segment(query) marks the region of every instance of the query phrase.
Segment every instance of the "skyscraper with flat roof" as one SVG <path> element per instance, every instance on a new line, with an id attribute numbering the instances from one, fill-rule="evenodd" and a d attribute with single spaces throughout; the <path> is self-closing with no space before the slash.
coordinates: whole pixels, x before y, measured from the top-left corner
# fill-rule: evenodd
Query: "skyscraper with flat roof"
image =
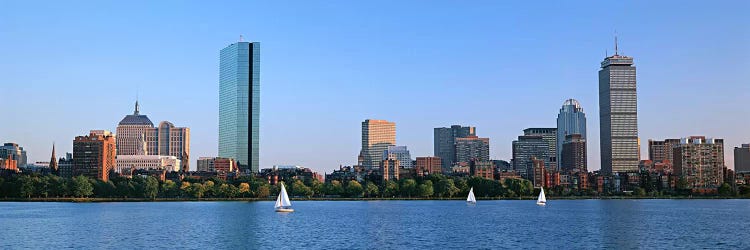
<path id="1" fill-rule="evenodd" d="M 388 150 L 389 146 L 394 146 L 396 143 L 396 130 L 395 123 L 384 120 L 374 120 L 368 119 L 362 122 L 362 147 L 359 156 L 360 161 L 359 165 L 363 166 L 367 169 L 371 169 L 380 166 L 380 164 L 383 159 L 383 152 Z"/>
<path id="2" fill-rule="evenodd" d="M 472 126 L 467 126 L 453 125 L 449 127 L 434 128 L 434 156 L 441 157 L 441 167 L 444 172 L 449 172 L 453 163 L 457 162 L 456 157 L 456 146 L 455 148 L 456 138 L 462 138 L 472 136 L 476 136 L 476 129 Z"/>
<path id="3" fill-rule="evenodd" d="M 563 145 L 568 135 L 579 134 L 585 145 L 586 133 L 586 117 L 581 105 L 576 99 L 569 99 L 564 102 L 557 117 L 557 133 L 556 140 L 557 148 L 556 146 L 557 155 L 556 159 L 558 164 L 558 169 L 564 168 L 562 164 L 565 160 L 562 152 L 563 150 Z"/>
<path id="4" fill-rule="evenodd" d="M 741 147 L 734 147 L 734 169 L 736 173 L 750 173 L 750 144 L 742 144 Z"/>
<path id="5" fill-rule="evenodd" d="M 638 171 L 639 158 L 637 114 L 636 69 L 633 65 L 633 58 L 618 54 L 616 42 L 615 54 L 604 59 L 601 63 L 601 69 L 599 73 L 599 99 L 600 121 L 600 137 L 601 171 L 606 174 L 632 172 Z"/>
<path id="6" fill-rule="evenodd" d="M 230 45 L 220 51 L 219 90 L 219 134 L 218 153 L 220 157 L 235 159 L 241 170 L 255 173 L 259 171 L 259 125 L 260 99 L 260 44 L 256 42 L 245 42 L 241 41 Z"/>

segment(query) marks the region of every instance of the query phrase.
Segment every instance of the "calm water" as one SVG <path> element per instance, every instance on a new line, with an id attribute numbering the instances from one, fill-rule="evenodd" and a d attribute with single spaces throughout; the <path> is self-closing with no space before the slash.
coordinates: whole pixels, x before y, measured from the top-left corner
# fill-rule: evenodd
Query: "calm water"
<path id="1" fill-rule="evenodd" d="M 592 248 L 750 248 L 750 200 L 551 200 L 547 207 L 537 207 L 533 201 L 481 201 L 475 206 L 468 206 L 462 201 L 294 201 L 295 213 L 281 214 L 272 211 L 273 202 L 156 202 L 134 203 L 0 203 L 0 249 L 35 248 L 119 248 L 138 249 L 154 247 L 188 249 L 227 248 L 260 248 L 265 249 L 281 247 L 300 249 L 323 248 L 355 249 L 366 248 L 390 249 L 413 248 L 550 248 L 569 249 Z"/>

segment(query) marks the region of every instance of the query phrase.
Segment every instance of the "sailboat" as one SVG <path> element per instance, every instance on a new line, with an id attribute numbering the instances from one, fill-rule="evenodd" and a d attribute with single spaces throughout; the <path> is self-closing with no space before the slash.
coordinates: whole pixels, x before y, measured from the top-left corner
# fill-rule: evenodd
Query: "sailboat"
<path id="1" fill-rule="evenodd" d="M 282 181 L 281 186 L 281 191 L 277 199 L 274 207 L 276 212 L 294 212 L 294 209 L 291 208 L 291 203 L 284 185 Z"/>
<path id="2" fill-rule="evenodd" d="M 543 187 L 540 187 L 541 190 L 537 200 L 537 202 L 536 204 L 540 206 L 545 206 L 546 204 L 546 196 L 545 196 Z"/>
<path id="3" fill-rule="evenodd" d="M 476 200 L 473 192 L 473 186 L 470 190 L 470 191 L 467 198 L 466 202 L 470 204 L 476 204 Z"/>

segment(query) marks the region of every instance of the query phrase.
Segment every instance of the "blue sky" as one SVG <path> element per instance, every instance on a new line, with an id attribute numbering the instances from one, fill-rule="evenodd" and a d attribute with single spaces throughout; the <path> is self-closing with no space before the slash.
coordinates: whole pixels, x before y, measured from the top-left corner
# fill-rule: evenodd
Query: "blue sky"
<path id="1" fill-rule="evenodd" d="M 565 98 L 579 99 L 588 117 L 589 170 L 599 169 L 598 68 L 607 51 L 612 54 L 615 30 L 620 40 L 620 53 L 634 57 L 638 72 L 639 124 L 643 158 L 647 158 L 646 140 L 702 135 L 725 139 L 727 165 L 732 166 L 732 148 L 750 141 L 750 109 L 746 106 L 750 96 L 750 2 L 744 1 L 584 1 L 547 3 L 498 1 L 292 1 L 124 1 L 120 2 L 100 1 L 1 1 L 0 12 L 0 142 L 17 142 L 27 149 L 30 161 L 48 161 L 53 140 L 58 145 L 58 154 L 72 151 L 72 139 L 92 129 L 114 129 L 123 116 L 132 112 L 136 91 L 140 96 L 142 111 L 156 123 L 166 120 L 192 129 L 191 157 L 217 155 L 218 93 L 218 51 L 243 36 L 248 40 L 261 42 L 261 168 L 279 164 L 301 164 L 322 172 L 355 163 L 360 147 L 360 122 L 368 118 L 396 121 L 398 145 L 408 145 L 413 157 L 432 155 L 433 128 L 456 124 L 477 126 L 478 135 L 491 138 L 491 158 L 510 160 L 511 142 L 527 127 L 554 127 L 558 111 Z"/>

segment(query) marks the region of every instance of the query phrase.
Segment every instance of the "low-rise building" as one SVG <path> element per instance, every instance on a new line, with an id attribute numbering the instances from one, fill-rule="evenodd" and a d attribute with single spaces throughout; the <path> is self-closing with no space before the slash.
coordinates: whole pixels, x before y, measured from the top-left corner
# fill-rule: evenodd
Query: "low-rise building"
<path id="1" fill-rule="evenodd" d="M 174 171 L 180 171 L 181 167 L 180 159 L 174 156 L 148 155 L 118 155 L 116 159 L 116 172 L 120 173 L 124 173 L 124 169 L 135 170 L 165 170 L 169 172 Z"/>
<path id="2" fill-rule="evenodd" d="M 323 178 L 318 173 L 313 171 L 309 168 L 293 165 L 275 165 L 271 168 L 262 169 L 258 175 L 261 178 L 265 179 L 272 185 L 274 185 L 281 181 L 288 182 L 294 180 L 300 180 L 306 183 L 314 179 L 319 181 Z"/>
<path id="3" fill-rule="evenodd" d="M 440 157 L 416 157 L 416 175 L 422 177 L 420 176 L 425 176 L 433 174 L 437 174 L 442 173 L 441 165 L 442 167 L 442 162 Z"/>

